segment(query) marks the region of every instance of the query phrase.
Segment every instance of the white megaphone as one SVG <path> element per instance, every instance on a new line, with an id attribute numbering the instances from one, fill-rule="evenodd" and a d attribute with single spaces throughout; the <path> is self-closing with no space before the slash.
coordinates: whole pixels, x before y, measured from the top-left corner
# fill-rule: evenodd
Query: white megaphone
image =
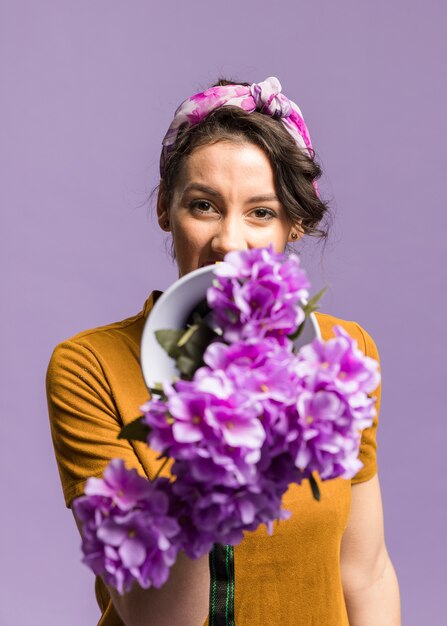
<path id="1" fill-rule="evenodd" d="M 148 388 L 153 388 L 158 384 L 164 381 L 171 382 L 180 377 L 175 362 L 166 352 L 158 342 L 155 334 L 157 330 L 186 328 L 187 321 L 191 318 L 192 313 L 202 302 L 206 301 L 206 292 L 213 282 L 215 265 L 208 265 L 191 272 L 182 277 L 172 284 L 158 299 L 149 313 L 142 335 L 140 361 L 145 382 Z M 313 313 L 306 320 L 302 331 L 295 341 L 295 346 L 298 348 L 309 343 L 316 338 L 322 338 L 316 317 Z"/>

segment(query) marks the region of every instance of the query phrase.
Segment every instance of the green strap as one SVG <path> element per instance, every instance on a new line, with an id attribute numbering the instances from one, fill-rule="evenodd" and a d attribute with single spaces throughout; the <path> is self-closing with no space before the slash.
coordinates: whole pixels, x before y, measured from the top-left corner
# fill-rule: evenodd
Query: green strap
<path id="1" fill-rule="evenodd" d="M 230 545 L 215 544 L 209 556 L 210 572 L 210 596 L 209 619 L 209 626 L 235 626 L 234 611 L 234 548 Z"/>

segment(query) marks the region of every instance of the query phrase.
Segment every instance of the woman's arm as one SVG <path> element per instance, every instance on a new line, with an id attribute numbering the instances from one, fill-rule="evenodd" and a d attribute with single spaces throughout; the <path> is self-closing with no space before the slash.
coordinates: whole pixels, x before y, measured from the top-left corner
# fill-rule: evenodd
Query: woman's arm
<path id="1" fill-rule="evenodd" d="M 383 514 L 380 488 L 378 476 L 376 475 L 370 480 L 352 485 L 352 493 L 350 517 L 342 539 L 341 552 L 341 569 L 344 595 L 348 613 L 350 626 L 401 626 L 399 589 L 396 574 L 387 552 L 384 536 Z"/>
<path id="2" fill-rule="evenodd" d="M 138 360 L 125 341 L 124 331 L 114 335 L 103 330 L 90 332 L 82 339 L 65 342 L 57 347 L 50 362 L 47 377 L 49 412 L 52 434 L 67 506 L 71 505 L 73 499 L 83 494 L 86 480 L 91 476 L 100 477 L 112 458 L 124 459 L 128 469 L 135 468 L 142 476 L 146 473 L 133 447 L 126 439 L 117 439 L 124 422 L 117 406 L 124 407 L 131 416 L 138 413 L 138 408 L 147 397 L 147 391 L 142 378 Z M 182 554 L 172 569 L 169 581 L 160 589 L 143 590 L 136 586 L 122 597 L 113 589 L 108 588 L 115 607 L 127 626 L 160 626 L 169 625 L 202 626 L 208 613 L 209 587 L 208 557 L 195 561 L 189 560 Z M 156 453 L 147 450 L 146 466 L 157 470 Z"/>
<path id="3" fill-rule="evenodd" d="M 115 588 L 107 585 L 114 607 L 126 626 L 171 626 L 176 623 L 185 626 L 203 626 L 208 615 L 210 581 L 208 555 L 195 560 L 189 559 L 182 551 L 172 568 L 167 582 L 159 589 L 152 588 L 145 590 L 135 584 L 129 593 L 120 595 Z M 77 527 L 81 530 L 80 523 L 75 517 Z"/>
<path id="4" fill-rule="evenodd" d="M 180 553 L 175 564 L 171 569 L 169 579 L 161 589 L 152 589 L 144 590 L 135 584 L 131 591 L 121 597 L 115 589 L 108 587 L 114 605 L 126 626 L 172 626 L 177 623 L 186 626 L 203 626 L 208 615 L 209 599 L 209 577 L 208 554 L 196 560 L 189 559 L 184 553 Z"/>

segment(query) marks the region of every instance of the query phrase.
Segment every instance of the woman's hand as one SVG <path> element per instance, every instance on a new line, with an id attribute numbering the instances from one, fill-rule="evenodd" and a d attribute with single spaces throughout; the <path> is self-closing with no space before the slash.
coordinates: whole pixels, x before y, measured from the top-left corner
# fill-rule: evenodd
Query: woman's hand
<path id="1" fill-rule="evenodd" d="M 397 626 L 401 625 L 399 590 L 397 578 L 385 545 L 381 495 L 378 475 L 369 480 L 352 486 L 351 508 L 349 520 L 342 539 L 341 550 L 341 569 L 343 588 L 350 626 Z"/>

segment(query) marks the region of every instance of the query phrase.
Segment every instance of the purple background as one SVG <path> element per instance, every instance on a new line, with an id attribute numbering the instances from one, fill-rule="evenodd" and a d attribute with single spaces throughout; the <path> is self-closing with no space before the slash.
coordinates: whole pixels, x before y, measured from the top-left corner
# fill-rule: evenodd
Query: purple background
<path id="1" fill-rule="evenodd" d="M 222 75 L 255 82 L 277 74 L 285 92 L 301 106 L 326 175 L 321 187 L 336 213 L 332 236 L 322 258 L 320 248 L 306 243 L 304 256 L 315 290 L 331 285 L 322 310 L 359 322 L 373 335 L 381 353 L 384 382 L 379 461 L 385 511 L 387 544 L 400 580 L 405 625 L 445 624 L 446 516 L 444 467 L 445 411 L 441 404 L 441 361 L 445 297 L 441 289 L 445 228 L 445 112 L 446 6 L 443 0 L 308 1 L 284 0 L 275 6 L 257 1 L 121 2 L 116 0 L 40 1 L 3 0 L 0 6 L 0 162 L 2 317 L 2 477 L 0 623 L 6 626 L 95 624 L 98 616 L 93 591 L 93 576 L 80 562 L 79 538 L 70 512 L 65 509 L 49 432 L 43 383 L 46 367 L 54 344 L 83 329 L 120 319 L 137 312 L 151 289 L 165 289 L 176 277 L 148 198 L 157 181 L 157 165 L 161 139 L 180 100 Z"/>

